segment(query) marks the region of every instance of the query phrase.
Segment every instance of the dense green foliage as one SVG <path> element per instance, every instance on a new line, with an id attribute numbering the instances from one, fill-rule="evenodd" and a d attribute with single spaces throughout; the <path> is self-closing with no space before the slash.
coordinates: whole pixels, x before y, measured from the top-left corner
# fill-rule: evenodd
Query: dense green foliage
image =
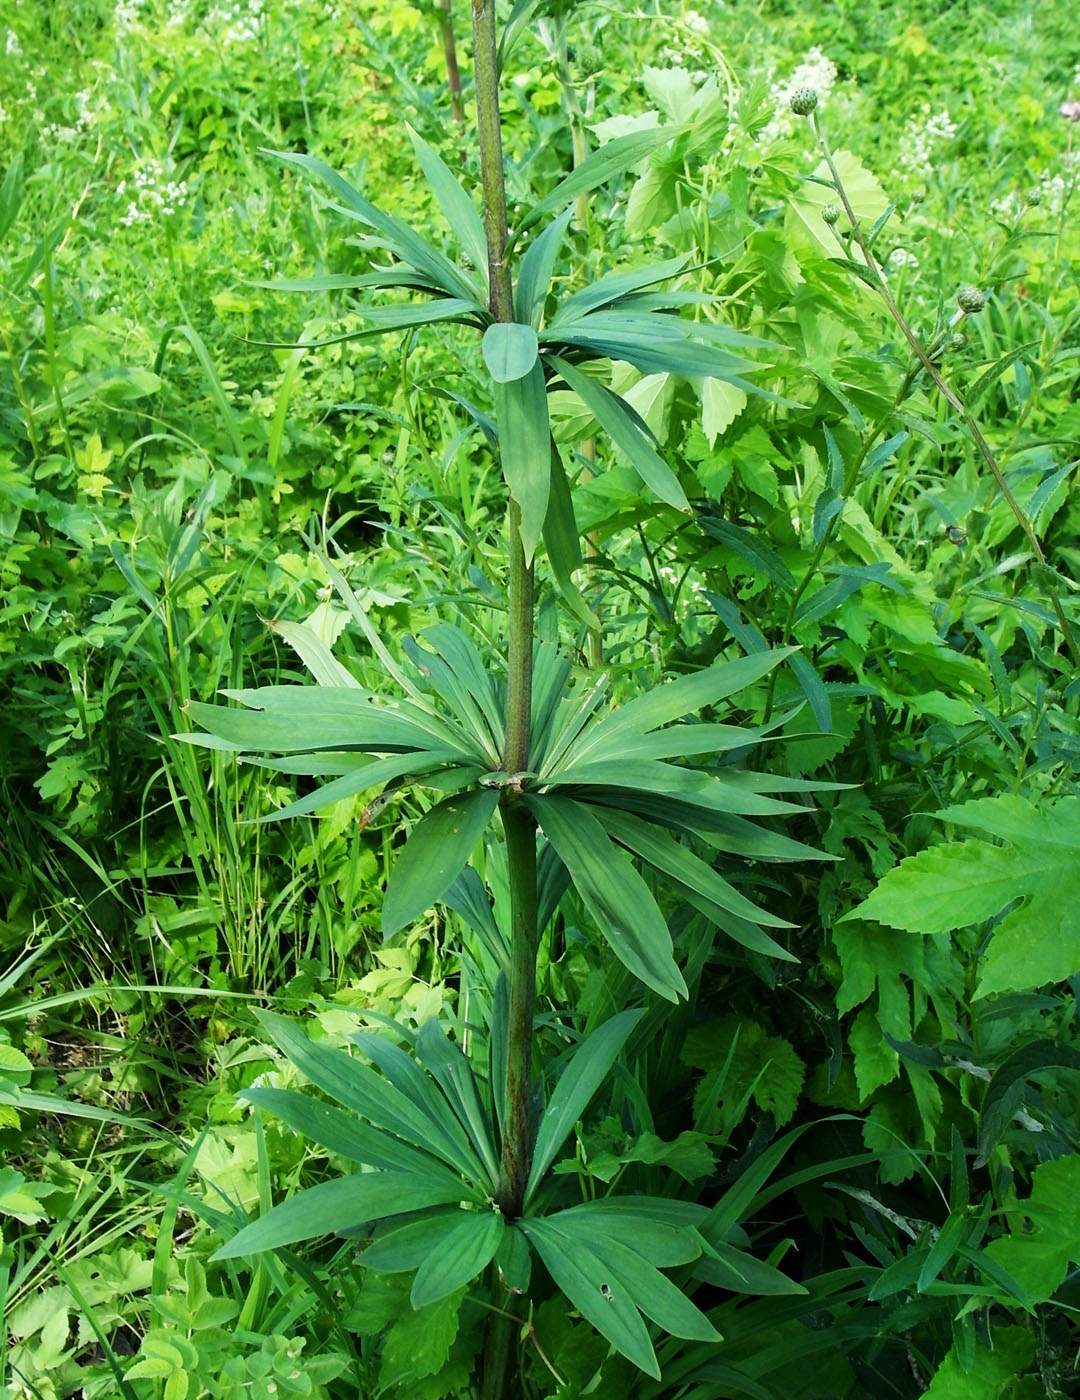
<path id="1" fill-rule="evenodd" d="M 634 17 L 588 1 L 532 8 L 505 62 L 503 133 L 520 325 L 486 335 L 482 230 L 446 179 L 479 190 L 468 13 L 455 17 L 467 121 L 454 121 L 438 4 L 280 0 L 73 0 L 17 7 L 0 26 L 0 944 L 0 1397 L 476 1396 L 492 1262 L 511 1293 L 522 1395 L 719 1400 L 900 1396 L 1014 1400 L 1076 1393 L 1080 1195 L 1078 554 L 1080 43 L 1067 14 L 1028 3 L 648 6 Z M 558 462 L 541 498 L 503 457 L 537 563 L 536 774 L 518 774 L 542 833 L 536 1074 L 545 1101 L 521 1229 L 493 1213 L 510 894 L 504 843 L 482 834 L 498 800 L 506 662 L 505 497 L 495 442 L 543 362 Z M 424 249 L 394 241 L 406 225 L 440 250 L 420 281 L 399 275 Z M 809 86 L 818 108 L 797 117 L 788 99 Z M 595 151 L 597 178 L 560 186 Z"/>

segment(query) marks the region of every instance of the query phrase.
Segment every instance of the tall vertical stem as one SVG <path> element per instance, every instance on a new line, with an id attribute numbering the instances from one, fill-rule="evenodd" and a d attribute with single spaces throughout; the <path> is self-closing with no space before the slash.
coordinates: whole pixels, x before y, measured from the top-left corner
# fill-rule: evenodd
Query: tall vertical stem
<path id="1" fill-rule="evenodd" d="M 498 1205 L 510 1221 L 520 1215 L 531 1162 L 531 1071 L 535 993 L 538 907 L 535 822 L 512 784 L 504 790 L 500 806 L 506 841 L 511 912 L 511 966 L 506 1095 Z M 475 84 L 487 247 L 491 314 L 500 323 L 513 321 L 512 288 L 507 255 L 508 234 L 498 91 L 498 64 L 495 27 L 495 0 L 473 0 Z M 520 532 L 521 512 L 511 498 L 508 515 L 509 595 L 508 673 L 504 769 L 511 774 L 529 769 L 534 626 L 532 565 L 526 563 Z M 499 1288 L 485 1348 L 484 1400 L 505 1400 L 510 1395 L 514 1353 L 514 1321 L 508 1310 L 511 1297 Z M 501 439 L 500 454 L 513 453 L 515 443 Z"/>
<path id="2" fill-rule="evenodd" d="M 440 0 L 441 13 L 438 18 L 444 53 L 444 59 L 454 120 L 460 126 L 464 126 L 465 116 L 462 89 L 453 28 L 452 0 Z"/>

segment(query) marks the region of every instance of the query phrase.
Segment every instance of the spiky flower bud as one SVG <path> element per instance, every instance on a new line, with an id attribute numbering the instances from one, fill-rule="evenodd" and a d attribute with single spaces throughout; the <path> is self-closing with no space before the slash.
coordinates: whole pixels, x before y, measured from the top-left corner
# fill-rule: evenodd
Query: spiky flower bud
<path id="1" fill-rule="evenodd" d="M 977 314 L 985 308 L 986 302 L 986 296 L 978 287 L 971 285 L 965 285 L 960 288 L 957 295 L 957 302 L 962 312 L 969 315 Z"/>
<path id="2" fill-rule="evenodd" d="M 841 210 L 837 205 L 829 203 L 822 208 L 821 215 L 824 222 L 830 226 L 837 224 L 841 216 Z"/>
<path id="3" fill-rule="evenodd" d="M 797 116 L 806 117 L 810 116 L 817 108 L 819 99 L 816 89 L 808 86 L 804 86 L 795 90 L 790 96 L 789 103 L 791 111 Z"/>
<path id="4" fill-rule="evenodd" d="M 583 43 L 577 49 L 577 63 L 578 69 L 582 76 L 587 78 L 593 77 L 601 72 L 604 66 L 604 57 L 602 51 L 593 43 Z"/>
<path id="5" fill-rule="evenodd" d="M 1029 190 L 1025 197 L 1026 203 L 1029 207 L 1036 207 L 1041 205 L 1043 197 L 1042 190 L 1038 188 L 1034 188 Z"/>

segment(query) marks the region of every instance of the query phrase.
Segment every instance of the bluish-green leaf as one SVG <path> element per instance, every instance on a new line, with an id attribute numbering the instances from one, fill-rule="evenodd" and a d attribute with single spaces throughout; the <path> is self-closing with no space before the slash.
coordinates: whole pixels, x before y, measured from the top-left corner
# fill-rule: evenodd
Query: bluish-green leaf
<path id="1" fill-rule="evenodd" d="M 617 957 L 644 983 L 672 1002 L 686 995 L 686 984 L 674 961 L 670 933 L 652 895 L 625 852 L 610 840 L 599 821 L 583 803 L 549 795 L 526 797 L 527 804 L 568 872 L 579 896 Z"/>
<path id="2" fill-rule="evenodd" d="M 458 1200 L 451 1186 L 419 1174 L 399 1172 L 370 1172 L 339 1178 L 300 1192 L 241 1230 L 216 1253 L 215 1259 L 237 1258 L 324 1235 L 355 1229 L 376 1220 Z"/>
<path id="3" fill-rule="evenodd" d="M 564 1069 L 540 1121 L 526 1193 L 526 1203 L 531 1199 L 548 1168 L 614 1063 L 630 1034 L 644 1013 L 637 1010 L 620 1013 L 606 1021 L 579 1046 Z"/>
<path id="4" fill-rule="evenodd" d="M 573 212 L 572 205 L 547 226 L 532 242 L 522 258 L 514 291 L 515 314 L 519 321 L 530 323 L 534 328 L 540 325 L 544 306 L 551 282 L 557 256 Z"/>
<path id="5" fill-rule="evenodd" d="M 486 789 L 453 796 L 437 805 L 417 823 L 393 867 L 383 903 L 382 924 L 384 934 L 388 936 L 417 919 L 440 900 L 465 865 L 489 823 L 498 801 L 498 791 Z"/>
<path id="6" fill-rule="evenodd" d="M 502 1214 L 495 1209 L 478 1213 L 461 1213 L 458 1220 L 448 1228 L 437 1250 L 432 1251 L 418 1269 L 411 1291 L 410 1300 L 415 1309 L 443 1298 L 474 1279 L 485 1269 L 495 1255 L 506 1228 Z"/>
<path id="7" fill-rule="evenodd" d="M 522 378 L 531 371 L 536 362 L 538 353 L 538 342 L 536 333 L 531 325 L 513 322 L 496 322 L 489 326 L 483 336 L 482 351 L 485 362 L 493 380 L 499 384 L 506 384 Z"/>
<path id="8" fill-rule="evenodd" d="M 521 538 L 527 562 L 531 562 L 542 533 L 547 513 L 550 489 L 551 441 L 545 381 L 540 361 L 535 358 L 532 367 L 523 377 L 495 383 L 494 393 L 499 439 L 500 462 L 507 485 L 521 512 Z"/>
<path id="9" fill-rule="evenodd" d="M 457 242 L 472 262 L 479 278 L 487 287 L 487 246 L 483 222 L 468 194 L 438 153 L 407 123 L 407 130 L 423 172 Z"/>

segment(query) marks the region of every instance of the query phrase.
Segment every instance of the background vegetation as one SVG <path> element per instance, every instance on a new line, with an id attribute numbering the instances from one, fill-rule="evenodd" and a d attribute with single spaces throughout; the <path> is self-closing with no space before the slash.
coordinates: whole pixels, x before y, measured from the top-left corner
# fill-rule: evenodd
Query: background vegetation
<path id="1" fill-rule="evenodd" d="M 526 1396 L 1033 1398 L 1077 1393 L 1079 863 L 1077 505 L 1080 40 L 1063 6 L 839 2 L 832 6 L 538 6 L 519 35 L 502 88 L 512 222 L 593 149 L 631 132 L 671 126 L 673 139 L 577 202 L 554 280 L 560 298 L 645 259 L 685 258 L 674 287 L 713 298 L 723 323 L 761 339 L 747 392 L 715 378 L 614 365 L 610 382 L 646 421 L 693 510 L 655 500 L 568 388 L 550 396 L 587 561 L 576 582 L 604 625 L 602 648 L 540 568 L 539 633 L 569 650 L 583 688 L 605 669 L 616 700 L 770 646 L 802 648 L 710 716 L 767 732 L 722 758 L 764 780 L 804 784 L 764 860 L 726 851 L 716 869 L 786 929 L 770 931 L 785 956 L 703 932 L 703 914 L 651 873 L 691 995 L 674 1010 L 612 964 L 588 906 L 565 902 L 541 950 L 538 1018 L 551 1057 L 610 1014 L 644 1006 L 646 1029 L 576 1127 L 555 1168 L 570 1201 L 639 1193 L 723 1209 L 722 1243 L 758 1263 L 679 1276 L 725 1342 L 677 1341 L 652 1328 L 663 1379 L 636 1370 L 544 1279 L 535 1280 L 514 1335 Z M 348 798 L 291 822 L 257 824 L 312 784 L 182 743 L 186 701 L 302 677 L 290 624 L 317 636 L 364 685 L 382 684 L 372 634 L 400 661 L 421 629 L 453 620 L 496 666 L 504 628 L 503 489 L 484 424 L 493 407 L 476 336 L 460 326 L 292 349 L 363 329 L 351 292 L 270 290 L 259 283 L 368 269 L 354 230 L 263 147 L 316 154 L 379 205 L 450 245 L 406 122 L 477 190 L 468 15 L 457 17 L 466 122 L 455 121 L 437 5 L 75 0 L 15 8 L 0 29 L 0 706 L 0 944 L 1 1395 L 470 1397 L 484 1333 L 484 1300 L 463 1289 L 413 1312 L 407 1276 L 361 1270 L 354 1241 L 212 1261 L 238 1224 L 343 1165 L 238 1094 L 302 1082 L 255 1012 L 271 1006 L 336 1044 L 388 1017 L 411 1031 L 441 1015 L 468 1038 L 489 1023 L 475 909 L 440 906 L 384 940 L 381 903 L 395 852 L 431 802 L 417 793 Z M 788 98 L 807 85 L 820 97 L 814 121 L 794 116 Z M 497 860 L 476 858 L 499 903 Z M 981 311 L 957 305 L 962 286 L 984 294 Z"/>

